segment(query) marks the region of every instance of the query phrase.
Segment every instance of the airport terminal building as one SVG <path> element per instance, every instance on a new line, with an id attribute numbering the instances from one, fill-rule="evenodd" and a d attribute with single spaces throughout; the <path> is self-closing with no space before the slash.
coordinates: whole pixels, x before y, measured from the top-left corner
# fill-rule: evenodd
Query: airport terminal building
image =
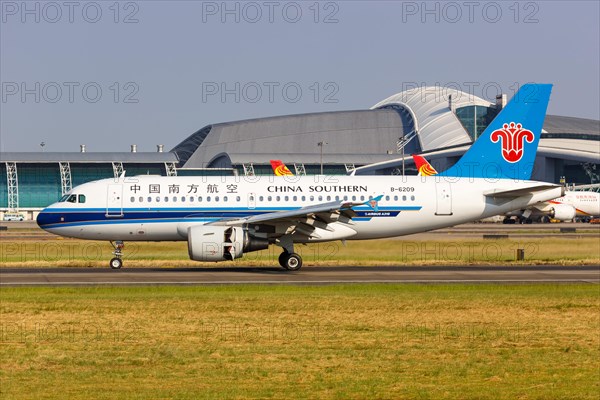
<path id="1" fill-rule="evenodd" d="M 459 90 L 439 87 L 421 87 L 396 94 L 365 110 L 313 113 L 263 118 L 207 125 L 183 140 L 169 152 L 163 152 L 159 145 L 156 152 L 137 152 L 133 144 L 130 152 L 102 153 L 85 151 L 53 153 L 47 152 L 0 152 L 0 213 L 17 210 L 33 218 L 38 210 L 57 200 L 72 187 L 91 180 L 120 176 L 125 169 L 128 176 L 143 174 L 178 175 L 272 175 L 270 159 L 280 159 L 296 174 L 319 174 L 322 167 L 324 174 L 346 174 L 356 169 L 356 174 L 417 174 L 410 154 L 423 154 L 439 172 L 453 165 L 478 137 L 506 103 L 506 96 L 499 96 L 495 104 Z M 558 183 L 563 176 L 568 184 L 600 184 L 600 121 L 572 117 L 548 115 L 545 122 L 532 179 Z"/>

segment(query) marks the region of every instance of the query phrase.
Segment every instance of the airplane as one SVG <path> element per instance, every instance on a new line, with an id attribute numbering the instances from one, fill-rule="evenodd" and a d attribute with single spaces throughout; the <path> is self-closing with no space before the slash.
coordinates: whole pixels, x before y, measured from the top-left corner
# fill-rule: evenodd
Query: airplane
<path id="1" fill-rule="evenodd" d="M 270 160 L 271 165 L 276 176 L 294 176 L 294 175 L 284 163 L 280 160 Z"/>
<path id="2" fill-rule="evenodd" d="M 592 218 L 600 215 L 600 193 L 594 192 L 565 190 L 564 196 L 534 205 L 525 209 L 516 210 L 505 214 L 506 216 L 502 223 L 509 224 L 518 222 L 510 217 L 514 216 L 519 221 L 527 224 L 532 222 L 532 217 L 550 218 L 562 221 L 571 221 L 577 217 L 582 218 Z"/>
<path id="3" fill-rule="evenodd" d="M 282 248 L 278 263 L 286 270 L 297 271 L 302 267 L 302 257 L 294 251 L 297 244 L 343 240 L 358 240 L 394 237 L 443 228 L 501 214 L 562 196 L 564 186 L 529 180 L 551 91 L 551 84 L 528 84 L 523 86 L 465 154 L 449 171 L 435 176 L 242 176 L 218 177 L 138 176 L 98 180 L 75 187 L 56 203 L 50 205 L 37 216 L 37 223 L 43 230 L 63 236 L 84 239 L 110 241 L 114 248 L 114 255 L 109 264 L 112 269 L 122 268 L 124 241 L 187 241 L 189 257 L 197 261 L 223 261 L 240 259 L 245 253 L 266 249 L 273 244 Z M 462 169 L 469 171 L 469 177 L 456 177 Z"/>
<path id="4" fill-rule="evenodd" d="M 438 174 L 437 170 L 422 156 L 415 154 L 411 154 L 414 161 L 418 171 L 418 176 L 432 176 Z"/>
<path id="5" fill-rule="evenodd" d="M 600 215 L 600 193 L 596 192 L 569 190 L 565 190 L 564 196 L 544 202 L 536 204 L 525 209 L 516 210 L 505 214 L 504 224 L 513 224 L 519 221 L 527 224 L 532 223 L 532 217 L 545 217 L 563 221 L 568 221 L 572 220 L 576 217 L 589 218 Z M 438 173 L 435 169 L 424 157 L 414 154 L 412 156 L 420 175 L 432 176 Z M 515 216 L 517 220 L 510 218 Z"/>

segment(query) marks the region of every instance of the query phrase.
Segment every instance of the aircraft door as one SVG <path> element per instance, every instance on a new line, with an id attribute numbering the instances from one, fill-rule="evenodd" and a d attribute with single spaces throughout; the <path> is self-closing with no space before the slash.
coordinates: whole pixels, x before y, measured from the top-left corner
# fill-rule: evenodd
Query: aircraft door
<path id="1" fill-rule="evenodd" d="M 120 184 L 110 184 L 108 187 L 107 196 L 107 200 L 106 217 L 123 217 L 123 197 L 122 199 L 123 186 Z"/>
<path id="2" fill-rule="evenodd" d="M 452 199 L 451 184 L 443 180 L 436 183 L 436 215 L 452 215 Z"/>
<path id="3" fill-rule="evenodd" d="M 255 209 L 256 207 L 256 194 L 254 193 L 248 193 L 248 198 L 247 196 L 248 204 L 248 208 L 251 209 Z"/>

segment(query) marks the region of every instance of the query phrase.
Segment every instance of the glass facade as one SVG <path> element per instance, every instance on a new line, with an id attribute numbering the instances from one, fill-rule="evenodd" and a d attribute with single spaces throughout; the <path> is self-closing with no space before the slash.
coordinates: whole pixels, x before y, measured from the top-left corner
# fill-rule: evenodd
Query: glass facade
<path id="1" fill-rule="evenodd" d="M 59 167 L 58 163 L 17 163 L 19 202 L 19 208 L 43 208 L 59 200 L 62 195 L 62 188 Z M 72 187 L 95 180 L 110 178 L 114 176 L 112 164 L 104 163 L 70 163 Z M 155 175 L 165 175 L 165 168 L 163 164 L 123 164 L 127 176 L 142 175 L 150 174 Z M 6 171 L 6 167 L 3 162 L 0 167 L 0 208 L 8 208 L 8 191 Z"/>
<path id="2" fill-rule="evenodd" d="M 473 141 L 475 141 L 487 127 L 499 112 L 496 108 L 492 107 L 478 106 L 474 105 L 458 108 L 456 110 L 456 115 L 466 130 Z"/>
<path id="3" fill-rule="evenodd" d="M 557 159 L 557 166 L 555 176 L 555 181 L 559 182 L 561 177 L 564 176 L 567 183 L 579 185 L 592 184 L 596 184 L 600 183 L 600 164 L 592 163 L 582 163 L 571 161 Z"/>

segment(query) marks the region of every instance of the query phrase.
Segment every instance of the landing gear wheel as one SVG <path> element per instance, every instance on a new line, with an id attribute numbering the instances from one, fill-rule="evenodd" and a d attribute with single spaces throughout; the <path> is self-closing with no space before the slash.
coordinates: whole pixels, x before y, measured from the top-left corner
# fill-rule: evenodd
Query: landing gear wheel
<path id="1" fill-rule="evenodd" d="M 284 268 L 290 271 L 295 271 L 299 270 L 302 266 L 302 260 L 301 256 L 295 253 L 290 253 L 286 258 L 284 264 Z"/>
<path id="2" fill-rule="evenodd" d="M 119 269 L 122 267 L 123 263 L 121 259 L 116 257 L 110 260 L 110 264 L 109 264 L 112 269 Z"/>
<path id="3" fill-rule="evenodd" d="M 123 241 L 116 241 L 113 243 L 112 241 L 110 242 L 114 249 L 113 253 L 112 253 L 115 257 L 111 259 L 109 265 L 111 269 L 118 269 L 122 268 L 123 264 L 122 259 L 121 259 L 123 255 L 124 243 Z"/>
<path id="4" fill-rule="evenodd" d="M 285 251 L 281 253 L 278 259 L 279 264 L 284 268 L 286 268 L 286 261 L 289 256 L 289 252 Z"/>

